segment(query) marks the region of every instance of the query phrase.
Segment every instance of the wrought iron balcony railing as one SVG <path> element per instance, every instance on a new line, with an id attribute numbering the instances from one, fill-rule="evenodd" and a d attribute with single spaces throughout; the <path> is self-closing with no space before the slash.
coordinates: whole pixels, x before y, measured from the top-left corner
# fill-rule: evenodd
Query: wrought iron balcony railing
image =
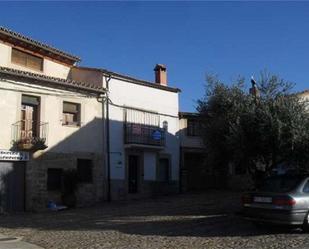
<path id="1" fill-rule="evenodd" d="M 32 120 L 22 120 L 17 122 L 12 125 L 12 138 L 13 146 L 21 150 L 38 150 L 47 148 L 47 143 L 48 123 L 46 122 L 36 122 Z"/>
<path id="2" fill-rule="evenodd" d="M 158 146 L 162 147 L 165 146 L 165 132 L 162 128 L 155 126 L 148 125 L 142 124 L 129 123 L 125 123 L 124 130 L 125 128 L 125 144 L 134 144 L 147 145 Z"/>

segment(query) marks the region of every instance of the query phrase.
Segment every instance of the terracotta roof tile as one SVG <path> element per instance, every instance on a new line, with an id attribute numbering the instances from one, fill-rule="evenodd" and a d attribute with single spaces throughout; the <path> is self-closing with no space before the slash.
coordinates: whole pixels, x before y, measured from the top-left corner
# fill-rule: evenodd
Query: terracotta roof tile
<path id="1" fill-rule="evenodd" d="M 109 75 L 114 78 L 118 79 L 122 79 L 132 83 L 145 86 L 159 89 L 174 92 L 180 92 L 182 91 L 178 88 L 168 86 L 160 85 L 160 84 L 148 81 L 135 78 L 127 75 L 114 72 L 106 69 L 100 68 L 95 68 L 80 66 L 75 66 L 75 68 L 85 69 L 86 70 L 99 71 L 106 75 Z"/>
<path id="2" fill-rule="evenodd" d="M 99 93 L 103 93 L 104 91 L 103 87 L 100 87 L 94 84 L 91 84 L 67 79 L 63 79 L 55 77 L 48 76 L 34 73 L 23 71 L 5 67 L 0 67 L 0 75 L 3 74 L 5 75 L 19 77 L 34 80 L 38 80 L 54 84 L 60 86 L 75 88 L 87 91 Z"/>
<path id="3" fill-rule="evenodd" d="M 55 54 L 59 55 L 74 61 L 76 62 L 80 61 L 80 58 L 76 56 L 60 50 L 52 46 L 38 41 L 30 38 L 21 34 L 0 26 L 0 34 L 3 34 L 16 39 L 20 40 L 24 42 L 35 46 L 48 51 Z"/>

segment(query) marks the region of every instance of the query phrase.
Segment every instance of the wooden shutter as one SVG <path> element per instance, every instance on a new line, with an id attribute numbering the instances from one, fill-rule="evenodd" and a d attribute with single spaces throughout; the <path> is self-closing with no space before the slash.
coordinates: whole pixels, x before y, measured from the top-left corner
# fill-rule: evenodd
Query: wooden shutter
<path id="1" fill-rule="evenodd" d="M 43 58 L 35 56 L 25 52 L 12 48 L 11 61 L 14 63 L 30 68 L 35 70 L 42 71 L 43 69 Z"/>

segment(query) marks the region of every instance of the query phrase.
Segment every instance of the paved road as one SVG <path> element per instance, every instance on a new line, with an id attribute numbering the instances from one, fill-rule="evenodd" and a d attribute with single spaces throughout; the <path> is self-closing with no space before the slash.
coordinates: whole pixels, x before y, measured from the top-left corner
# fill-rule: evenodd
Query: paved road
<path id="1" fill-rule="evenodd" d="M 309 234 L 304 234 L 300 230 L 258 229 L 248 222 L 239 218 L 235 213 L 239 207 L 239 193 L 213 191 L 206 194 L 189 194 L 146 200 L 106 204 L 97 207 L 39 214 L 29 214 L 0 217 L 0 233 L 10 236 L 20 236 L 25 241 L 47 248 L 55 248 L 60 249 L 65 248 L 76 249 L 108 248 L 123 249 L 148 248 L 152 249 L 171 248 L 205 248 L 209 249 L 226 248 L 249 249 L 258 248 L 262 249 L 309 248 Z"/>

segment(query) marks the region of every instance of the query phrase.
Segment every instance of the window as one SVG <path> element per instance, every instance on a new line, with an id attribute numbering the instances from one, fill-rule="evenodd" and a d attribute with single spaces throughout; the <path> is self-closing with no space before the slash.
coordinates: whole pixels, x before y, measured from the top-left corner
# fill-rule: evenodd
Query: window
<path id="1" fill-rule="evenodd" d="M 188 119 L 187 122 L 187 135 L 190 136 L 197 136 L 201 135 L 200 128 L 200 121 L 196 119 Z"/>
<path id="2" fill-rule="evenodd" d="M 168 182 L 169 180 L 169 159 L 167 158 L 160 158 L 159 161 L 158 169 L 157 174 L 157 181 L 164 182 Z"/>
<path id="3" fill-rule="evenodd" d="M 309 181 L 307 181 L 303 189 L 304 194 L 305 193 L 309 193 Z"/>
<path id="4" fill-rule="evenodd" d="M 65 125 L 79 126 L 80 124 L 80 104 L 75 103 L 63 102 L 63 115 L 62 124 Z"/>
<path id="5" fill-rule="evenodd" d="M 287 192 L 294 190 L 301 182 L 303 180 L 303 176 L 293 175 L 283 175 L 281 176 L 274 176 L 266 178 L 261 185 L 259 191 L 268 192 L 284 193 Z"/>
<path id="6" fill-rule="evenodd" d="M 42 71 L 43 71 L 43 58 L 35 56 L 31 54 L 12 48 L 11 61 L 13 63 L 21 65 L 35 70 Z"/>
<path id="7" fill-rule="evenodd" d="M 62 169 L 56 168 L 50 168 L 48 169 L 47 178 L 47 190 L 52 191 L 54 191 L 61 190 L 62 180 Z"/>
<path id="8" fill-rule="evenodd" d="M 93 176 L 92 171 L 93 165 L 92 160 L 86 159 L 78 159 L 77 162 L 77 173 L 79 182 L 84 183 L 92 183 L 93 179 Z"/>
<path id="9" fill-rule="evenodd" d="M 21 131 L 20 129 L 21 134 L 20 134 L 22 139 L 28 138 L 27 139 L 38 136 L 39 130 L 39 112 L 40 98 L 38 97 L 26 95 L 22 95 L 21 110 Z"/>

